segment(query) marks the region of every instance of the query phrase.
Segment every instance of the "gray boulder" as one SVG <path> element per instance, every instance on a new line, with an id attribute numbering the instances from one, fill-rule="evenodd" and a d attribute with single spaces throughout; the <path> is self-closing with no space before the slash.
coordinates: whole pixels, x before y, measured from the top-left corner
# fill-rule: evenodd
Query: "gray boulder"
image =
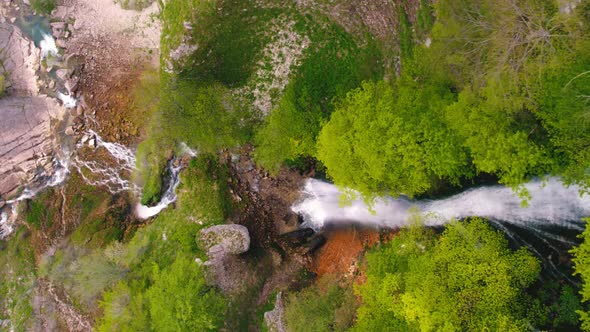
<path id="1" fill-rule="evenodd" d="M 249 233 L 246 227 L 239 225 L 232 224 L 230 225 L 221 225 L 215 226 L 202 230 L 196 241 L 207 251 L 208 259 L 203 265 L 207 268 L 206 278 L 208 283 L 217 286 L 226 294 L 236 294 L 242 291 L 248 284 L 252 283 L 253 276 L 251 274 L 246 263 L 241 260 L 237 255 L 245 252 L 249 249 L 250 243 L 250 238 Z"/>
<path id="2" fill-rule="evenodd" d="M 233 224 L 228 225 L 219 225 L 210 227 L 201 231 L 198 237 L 198 242 L 211 254 L 213 253 L 218 254 L 222 252 L 224 253 L 236 255 L 248 251 L 250 244 L 250 236 L 247 228 L 241 225 Z"/>

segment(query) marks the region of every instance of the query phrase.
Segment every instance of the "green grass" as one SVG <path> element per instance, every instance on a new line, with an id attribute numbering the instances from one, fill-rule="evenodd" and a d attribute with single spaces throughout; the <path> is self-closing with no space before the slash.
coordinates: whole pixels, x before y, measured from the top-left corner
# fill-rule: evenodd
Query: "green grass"
<path id="1" fill-rule="evenodd" d="M 47 15 L 51 13 L 56 7 L 56 1 L 54 0 L 31 0 L 30 5 L 31 3 L 31 8 L 37 12 L 38 13 L 43 15 Z"/>
<path id="2" fill-rule="evenodd" d="M 277 172 L 282 164 L 293 162 L 300 158 L 315 157 L 316 138 L 322 126 L 329 118 L 334 108 L 334 102 L 344 97 L 347 92 L 355 88 L 364 80 L 375 80 L 383 77 L 383 68 L 381 64 L 382 55 L 376 43 L 368 36 L 365 45 L 359 45 L 356 40 L 341 27 L 320 14 L 315 15 L 295 15 L 296 22 L 295 29 L 300 35 L 308 36 L 311 42 L 309 47 L 304 51 L 300 66 L 293 69 L 289 84 L 281 96 L 277 106 L 256 133 L 254 140 L 256 147 L 255 157 L 258 163 L 273 174 Z"/>
<path id="3" fill-rule="evenodd" d="M 0 241 L 0 280 L 0 319 L 5 320 L 10 319 L 10 327 L 17 331 L 26 331 L 31 329 L 30 320 L 33 310 L 32 306 L 36 277 L 35 267 L 34 250 L 31 244 L 28 231 L 21 227 L 15 233 L 8 241 Z"/>
<path id="4" fill-rule="evenodd" d="M 49 229 L 53 225 L 53 221 L 55 214 L 55 208 L 53 205 L 53 191 L 46 191 L 33 200 L 27 203 L 26 212 L 25 210 L 26 215 L 25 219 L 27 223 L 37 230 L 44 229 Z"/>
<path id="5" fill-rule="evenodd" d="M 4 93 L 5 89 L 6 79 L 4 75 L 2 74 L 0 74 L 0 97 L 2 97 Z M 2 65 L 1 61 L 0 63 L 0 67 Z"/>
<path id="6" fill-rule="evenodd" d="M 200 230 L 211 225 L 223 223 L 232 212 L 232 205 L 229 200 L 228 173 L 226 166 L 220 164 L 214 155 L 201 155 L 196 159 L 192 160 L 189 166 L 181 175 L 181 184 L 177 190 L 178 198 L 175 208 L 170 207 L 158 215 L 152 223 L 137 230 L 130 241 L 109 252 L 116 253 L 118 264 L 130 273 L 112 290 L 105 293 L 101 307 L 108 311 L 106 316 L 99 319 L 98 329 L 108 330 L 113 326 L 130 326 L 137 323 L 136 329 L 142 329 L 150 318 L 144 316 L 148 315 L 150 304 L 145 301 L 146 295 L 154 281 L 154 267 L 157 266 L 159 271 L 167 270 L 178 257 L 199 258 L 206 261 L 206 253 L 198 247 L 196 236 Z M 125 302 L 117 293 L 124 290 Z M 141 319 L 135 319 L 139 315 L 143 315 Z"/>

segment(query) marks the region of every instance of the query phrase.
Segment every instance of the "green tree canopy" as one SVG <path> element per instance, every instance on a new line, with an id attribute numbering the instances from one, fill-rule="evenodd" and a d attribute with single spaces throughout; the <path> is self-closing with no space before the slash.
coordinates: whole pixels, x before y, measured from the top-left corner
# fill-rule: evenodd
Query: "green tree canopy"
<path id="1" fill-rule="evenodd" d="M 445 125 L 441 116 L 445 106 L 452 101 L 453 95 L 447 86 L 432 84 L 421 85 L 409 77 L 403 77 L 392 86 L 387 82 L 371 83 L 364 83 L 362 87 L 349 93 L 345 99 L 339 103 L 329 122 L 324 126 L 318 139 L 318 159 L 322 161 L 327 168 L 327 172 L 337 185 L 356 189 L 367 198 L 386 194 L 397 195 L 402 193 L 410 196 L 426 192 L 439 178 L 456 183 L 462 175 L 469 172 L 466 154 L 457 139 Z"/>
<path id="2" fill-rule="evenodd" d="M 301 332 L 312 331 L 316 332 L 331 331 L 344 331 L 350 326 L 354 317 L 356 305 L 356 300 L 351 287 L 342 287 L 337 283 L 339 282 L 335 276 L 326 275 L 321 278 L 311 286 L 289 296 L 286 301 L 284 316 L 287 330 L 291 332 Z"/>
<path id="3" fill-rule="evenodd" d="M 590 298 L 590 283 L 589 285 L 590 277 L 590 228 L 588 226 L 580 237 L 584 240 L 581 245 L 572 249 L 571 252 L 574 256 L 573 261 L 575 265 L 575 275 L 579 275 L 583 281 L 583 285 L 580 293 L 582 296 L 582 302 L 587 302 Z M 590 313 L 587 311 L 578 311 L 581 317 L 582 324 L 581 328 L 585 331 L 590 331 Z M 586 223 L 590 222 L 590 219 L 586 219 Z"/>
<path id="4" fill-rule="evenodd" d="M 514 251 L 507 249 L 507 242 L 502 235 L 480 219 L 473 219 L 469 222 L 455 222 L 449 225 L 438 239 L 434 239 L 432 233 L 422 229 L 403 230 L 391 243 L 367 256 L 367 282 L 357 289 L 364 302 L 358 311 L 356 330 L 361 331 L 373 330 L 444 331 L 480 331 L 487 330 L 510 331 L 521 331 L 526 328 L 527 319 L 524 315 L 523 291 L 535 281 L 540 271 L 540 263 L 525 248 Z"/>
<path id="5" fill-rule="evenodd" d="M 152 330 L 157 331 L 212 331 L 217 330 L 222 326 L 226 304 L 221 296 L 211 287 L 206 284 L 202 269 L 193 260 L 183 257 L 178 257 L 168 269 L 161 271 L 154 266 L 154 283 L 147 293 L 147 297 L 150 304 L 150 312 L 152 319 Z"/>

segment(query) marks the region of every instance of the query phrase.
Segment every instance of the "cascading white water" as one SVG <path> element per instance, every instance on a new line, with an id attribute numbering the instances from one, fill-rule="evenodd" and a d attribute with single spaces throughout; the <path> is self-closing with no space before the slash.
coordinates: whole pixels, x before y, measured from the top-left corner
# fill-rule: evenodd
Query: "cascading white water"
<path id="1" fill-rule="evenodd" d="M 41 57 L 45 59 L 48 55 L 57 56 L 58 56 L 58 49 L 56 45 L 55 39 L 49 34 L 43 32 L 42 35 L 43 39 L 40 41 L 39 46 L 41 50 Z"/>
<path id="2" fill-rule="evenodd" d="M 157 205 L 150 207 L 142 204 L 138 204 L 135 209 L 135 215 L 141 219 L 146 219 L 154 216 L 158 214 L 169 205 L 177 200 L 176 190 L 180 182 L 180 172 L 182 168 L 181 166 L 175 166 L 177 160 L 172 160 L 169 165 L 170 183 L 167 189 L 163 195 L 160 201 Z M 197 151 L 191 148 L 185 143 L 181 141 L 180 146 L 181 154 L 189 156 L 193 158 L 197 156 Z"/>
<path id="3" fill-rule="evenodd" d="M 140 194 L 140 188 L 129 179 L 130 174 L 136 169 L 136 159 L 133 151 L 122 144 L 109 142 L 104 141 L 96 132 L 89 130 L 85 135 L 92 146 L 97 150 L 103 149 L 108 153 L 112 160 L 111 162 L 100 160 L 92 160 L 88 161 L 80 159 L 78 156 L 75 157 L 73 165 L 85 181 L 87 183 L 94 186 L 99 186 L 107 188 L 111 194 L 115 194 L 126 191 L 130 191 L 136 194 Z"/>
<path id="4" fill-rule="evenodd" d="M 68 109 L 75 108 L 77 104 L 77 100 L 70 95 L 66 95 L 60 92 L 58 92 L 57 96 L 62 102 L 64 107 Z"/>
<path id="5" fill-rule="evenodd" d="M 174 160 L 169 164 L 170 180 L 170 184 L 157 205 L 151 207 L 141 204 L 137 204 L 135 210 L 135 214 L 138 218 L 142 219 L 146 219 L 154 216 L 158 214 L 177 199 L 176 190 L 180 182 L 180 176 L 179 178 L 181 167 L 179 166 L 174 166 Z"/>
<path id="6" fill-rule="evenodd" d="M 115 194 L 126 191 L 130 191 L 140 197 L 142 189 L 129 179 L 132 171 L 136 171 L 136 158 L 134 152 L 130 149 L 122 144 L 109 142 L 104 141 L 96 132 L 89 130 L 86 135 L 90 140 L 94 140 L 93 144 L 96 149 L 104 149 L 112 158 L 115 164 L 99 161 L 86 161 L 76 157 L 73 164 L 86 182 L 91 185 L 105 187 L 113 194 Z M 154 206 L 146 206 L 138 203 L 135 208 L 135 213 L 138 218 L 145 219 L 152 217 L 158 214 L 177 199 L 176 190 L 180 181 L 180 172 L 182 167 L 177 165 L 173 159 L 169 164 L 168 170 L 170 177 L 169 185 L 162 197 L 159 203 Z M 184 143 L 180 143 L 181 154 L 186 154 L 192 157 L 196 156 L 197 152 L 189 147 Z M 85 170 L 91 173 L 87 177 Z"/>
<path id="7" fill-rule="evenodd" d="M 411 213 L 410 208 L 414 206 L 426 216 L 425 224 L 430 225 L 441 225 L 452 219 L 459 219 L 471 216 L 478 216 L 520 225 L 549 224 L 562 227 L 580 229 L 579 220 L 586 216 L 590 216 L 590 197 L 580 195 L 577 186 L 565 187 L 557 178 L 551 178 L 544 182 L 536 180 L 524 185 L 532 196 L 527 208 L 521 205 L 521 199 L 509 188 L 497 185 L 472 189 L 448 198 L 434 201 L 416 201 L 405 198 L 380 198 L 375 201 L 373 208 L 375 213 L 371 213 L 365 203 L 361 199 L 354 200 L 349 206 L 342 206 L 339 201 L 341 193 L 334 185 L 314 179 L 307 180 L 304 190 L 303 199 L 292 207 L 293 211 L 303 216 L 305 222 L 304 226 L 320 229 L 327 223 L 352 222 L 367 224 L 383 227 L 400 227 L 405 226 Z"/>
<path id="8" fill-rule="evenodd" d="M 35 195 L 45 188 L 57 186 L 65 180 L 69 171 L 70 162 L 69 153 L 65 151 L 61 155 L 53 159 L 53 174 L 48 174 L 44 173 L 37 174 L 30 185 L 24 189 L 20 196 L 14 199 L 6 201 L 6 206 L 1 209 L 0 218 L 0 239 L 4 238 L 12 233 L 14 224 L 18 215 L 18 207 L 19 203 L 25 200 L 33 198 Z M 6 211 L 9 206 L 10 208 L 10 212 Z"/>

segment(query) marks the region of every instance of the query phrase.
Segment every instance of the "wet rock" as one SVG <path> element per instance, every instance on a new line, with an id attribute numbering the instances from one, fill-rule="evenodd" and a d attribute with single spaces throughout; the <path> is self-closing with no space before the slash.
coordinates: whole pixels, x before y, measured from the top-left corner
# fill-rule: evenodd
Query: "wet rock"
<path id="1" fill-rule="evenodd" d="M 71 79 L 67 80 L 66 81 L 64 85 L 64 86 L 68 91 L 71 94 L 76 92 L 78 87 L 79 79 L 78 77 L 72 77 Z"/>
<path id="2" fill-rule="evenodd" d="M 88 146 L 92 148 L 96 148 L 96 139 L 94 138 L 92 138 L 88 140 Z"/>
<path id="3" fill-rule="evenodd" d="M 67 42 L 63 39 L 57 39 L 56 42 L 56 46 L 60 48 L 67 48 Z"/>
<path id="4" fill-rule="evenodd" d="M 84 115 L 84 110 L 82 106 L 81 105 L 77 105 L 77 107 L 70 110 L 72 116 L 76 117 L 80 117 L 80 116 Z"/>
<path id="5" fill-rule="evenodd" d="M 71 74 L 70 70 L 62 68 L 63 69 L 58 69 L 56 72 L 57 77 L 61 80 L 64 81 L 68 79 Z"/>
<path id="6" fill-rule="evenodd" d="M 65 135 L 69 136 L 73 136 L 75 133 L 75 132 L 72 126 L 68 126 L 65 130 Z"/>
<path id="7" fill-rule="evenodd" d="M 306 246 L 308 249 L 308 253 L 313 253 L 317 251 L 319 249 L 325 244 L 327 240 L 326 239 L 323 235 L 318 235 L 311 239 L 311 240 Z"/>
<path id="8" fill-rule="evenodd" d="M 275 307 L 270 311 L 264 313 L 264 320 L 270 332 L 286 332 L 285 326 L 283 322 L 284 310 L 284 304 L 282 300 L 282 292 L 279 292 L 276 298 Z"/>
<path id="9" fill-rule="evenodd" d="M 51 23 L 52 33 L 53 37 L 57 38 L 61 38 L 64 33 L 65 29 L 65 23 L 63 22 L 54 22 L 56 23 Z"/>
<path id="10" fill-rule="evenodd" d="M 315 232 L 313 229 L 309 228 L 303 228 L 288 233 L 282 234 L 281 237 L 288 239 L 297 240 L 302 239 L 306 239 L 314 234 Z"/>
<path id="11" fill-rule="evenodd" d="M 240 254 L 248 251 L 250 244 L 250 236 L 247 228 L 241 225 L 233 224 L 229 225 L 219 225 L 210 227 L 201 231 L 198 237 L 198 242 L 202 244 L 207 251 L 215 250 L 214 251 L 222 250 L 226 253 L 231 254 Z"/>

